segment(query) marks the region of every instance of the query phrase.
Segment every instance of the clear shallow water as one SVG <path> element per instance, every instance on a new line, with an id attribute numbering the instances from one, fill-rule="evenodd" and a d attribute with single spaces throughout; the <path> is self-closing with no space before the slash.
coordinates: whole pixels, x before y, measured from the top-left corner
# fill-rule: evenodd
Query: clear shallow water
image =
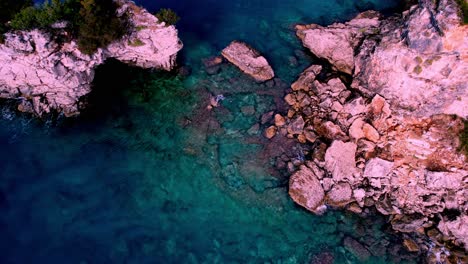
<path id="1" fill-rule="evenodd" d="M 25 115 L 16 114 L 7 103 L 1 108 L 0 133 L 0 263 L 307 263 L 311 260 L 325 260 L 324 252 L 334 257 L 336 263 L 362 263 L 342 246 L 343 237 L 353 237 L 368 247 L 374 255 L 367 263 L 402 263 L 401 256 L 411 263 L 418 261 L 401 249 L 398 239 L 386 231 L 385 220 L 377 217 L 362 219 L 350 214 L 330 211 L 325 216 L 317 217 L 296 206 L 287 196 L 287 174 L 273 167 L 276 157 L 283 155 L 282 146 L 290 157 L 296 155 L 299 147 L 293 142 L 268 142 L 253 127 L 265 112 L 285 109 L 281 99 L 290 82 L 313 61 L 302 49 L 291 30 L 291 22 L 313 22 L 328 23 L 354 16 L 359 10 L 349 1 L 230 1 L 188 1 L 159 1 L 158 5 L 146 3 L 149 8 L 170 7 L 176 10 L 182 18 L 179 29 L 185 45 L 180 63 L 191 67 L 192 73 L 188 78 L 130 68 L 112 61 L 97 72 L 95 93 L 91 98 L 89 112 L 77 119 L 40 122 Z M 206 75 L 200 59 L 215 55 L 233 39 L 244 39 L 265 54 L 271 61 L 279 77 L 273 85 L 256 84 L 230 65 L 223 65 L 218 75 Z M 226 98 L 220 107 L 210 111 L 205 108 L 211 95 L 223 94 Z M 391 2 L 374 1 L 375 7 L 387 8 L 392 6 Z M 305 8 L 297 8 L 301 2 Z"/>

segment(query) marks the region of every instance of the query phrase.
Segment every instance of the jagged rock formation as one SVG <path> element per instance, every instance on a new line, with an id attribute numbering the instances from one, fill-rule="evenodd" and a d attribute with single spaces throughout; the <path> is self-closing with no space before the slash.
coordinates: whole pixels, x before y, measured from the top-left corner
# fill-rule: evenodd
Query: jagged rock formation
<path id="1" fill-rule="evenodd" d="M 463 129 L 463 119 L 468 117 L 468 26 L 462 26 L 456 3 L 452 0 L 422 1 L 399 17 L 382 18 L 376 11 L 364 12 L 349 22 L 323 27 L 316 25 L 297 26 L 297 34 L 314 55 L 330 62 L 329 66 L 314 65 L 307 69 L 292 86 L 292 92 L 284 98 L 290 109 L 284 121 L 276 125 L 275 132 L 315 146 L 309 158 L 290 179 L 290 194 L 294 201 L 315 213 L 323 213 L 323 206 L 346 208 L 357 213 L 366 213 L 371 206 L 389 218 L 394 229 L 404 234 L 405 244 L 411 251 L 430 251 L 429 262 L 436 262 L 467 263 L 468 237 L 468 165 L 466 155 L 459 151 L 460 144 L 459 135 Z"/>
<path id="2" fill-rule="evenodd" d="M 224 58 L 225 58 L 239 68 L 240 70 L 249 75 L 259 82 L 263 82 L 271 79 L 275 76 L 273 70 L 266 59 L 257 51 L 243 42 L 234 41 L 228 46 L 222 50 L 222 54 Z"/>
<path id="3" fill-rule="evenodd" d="M 182 48 L 182 44 L 178 37 L 177 31 L 174 26 L 167 27 L 144 9 L 129 1 L 122 1 L 118 10 L 118 15 L 127 14 L 130 24 L 129 33 L 120 40 L 111 44 L 107 47 L 100 49 L 90 56 L 79 52 L 76 42 L 61 43 L 57 40 L 57 36 L 38 30 L 23 32 L 12 32 L 6 34 L 5 44 L 0 44 L 0 98 L 19 99 L 19 111 L 32 112 L 40 116 L 53 110 L 61 112 L 68 116 L 79 114 L 79 102 L 82 97 L 90 92 L 95 68 L 109 58 L 114 58 L 123 62 L 145 68 L 157 68 L 169 70 L 175 66 L 175 62 L 178 51 Z"/>

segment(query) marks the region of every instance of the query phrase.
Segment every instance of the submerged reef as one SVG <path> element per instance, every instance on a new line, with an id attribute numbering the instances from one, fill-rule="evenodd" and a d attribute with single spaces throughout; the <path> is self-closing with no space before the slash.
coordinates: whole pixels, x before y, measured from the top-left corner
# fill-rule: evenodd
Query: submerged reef
<path id="1" fill-rule="evenodd" d="M 95 68 L 109 58 L 114 58 L 123 62 L 145 68 L 154 68 L 168 70 L 174 68 L 178 51 L 182 48 L 182 43 L 174 26 L 167 26 L 144 9 L 137 6 L 131 1 L 117 1 L 118 7 L 116 16 L 125 16 L 128 20 L 128 31 L 124 36 L 91 54 L 83 53 L 80 49 L 79 43 L 75 40 L 67 40 L 68 31 L 60 30 L 62 23 L 55 24 L 56 29 L 54 33 L 41 29 L 35 29 L 27 31 L 13 31 L 5 34 L 5 43 L 0 45 L 0 63 L 2 67 L 0 71 L 0 98 L 18 99 L 18 110 L 26 112 L 30 112 L 40 116 L 55 110 L 69 116 L 78 114 L 83 106 L 81 98 L 91 92 Z"/>

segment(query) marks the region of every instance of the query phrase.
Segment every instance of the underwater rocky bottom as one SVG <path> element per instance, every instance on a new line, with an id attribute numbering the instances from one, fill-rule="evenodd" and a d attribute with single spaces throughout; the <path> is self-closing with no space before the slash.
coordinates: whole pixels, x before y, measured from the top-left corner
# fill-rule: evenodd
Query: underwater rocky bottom
<path id="1" fill-rule="evenodd" d="M 364 219 L 350 213 L 329 210 L 324 216 L 314 216 L 293 203 L 287 194 L 288 171 L 276 169 L 278 157 L 288 159 L 307 154 L 307 146 L 296 145 L 294 141 L 267 141 L 261 134 L 268 121 L 268 112 L 282 110 L 282 95 L 288 85 L 279 79 L 265 84 L 257 84 L 228 64 L 223 64 L 216 75 L 209 75 L 201 68 L 193 68 L 190 76 L 184 77 L 179 74 L 143 71 L 113 61 L 98 69 L 94 92 L 88 99 L 88 110 L 80 118 L 68 119 L 56 117 L 41 121 L 14 111 L 7 103 L 3 103 L 0 130 L 0 234 L 1 263 L 418 263 L 419 257 L 404 250 L 398 236 L 393 234 L 383 218 L 370 213 Z M 217 108 L 207 109 L 211 95 L 222 95 L 224 99 Z"/>
<path id="2" fill-rule="evenodd" d="M 86 100 L 87 109 L 81 117 L 69 119 L 57 116 L 39 120 L 15 111 L 13 102 L 2 102 L 0 124 L 0 263 L 420 263 L 423 256 L 408 253 L 403 247 L 399 236 L 393 233 L 384 218 L 371 212 L 364 218 L 345 212 L 329 210 L 324 216 L 315 216 L 293 203 L 287 193 L 288 172 L 284 162 L 293 159 L 299 164 L 313 146 L 299 145 L 294 141 L 279 138 L 269 141 L 261 134 L 271 120 L 271 113 L 287 111 L 283 99 L 291 83 L 303 70 L 314 62 L 298 41 L 291 25 L 295 23 L 328 23 L 347 19 L 366 9 L 390 9 L 395 7 L 395 1 L 383 0 L 359 1 L 273 0 L 191 1 L 156 1 L 136 1 L 154 10 L 161 7 L 172 7 L 182 18 L 178 26 L 185 47 L 180 56 L 184 66 L 178 73 L 164 73 L 141 70 L 110 61 L 98 69 L 92 95 Z M 254 82 L 226 62 L 216 68 L 204 69 L 203 59 L 215 55 L 233 39 L 244 40 L 263 53 L 272 64 L 279 78 L 261 85 Z M 220 99 L 219 107 L 207 110 L 211 97 Z"/>

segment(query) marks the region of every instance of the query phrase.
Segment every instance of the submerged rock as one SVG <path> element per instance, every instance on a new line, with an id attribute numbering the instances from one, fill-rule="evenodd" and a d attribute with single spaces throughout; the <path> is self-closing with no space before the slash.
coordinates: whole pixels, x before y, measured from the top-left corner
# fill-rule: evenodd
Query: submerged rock
<path id="1" fill-rule="evenodd" d="M 273 79 L 275 75 L 273 70 L 266 59 L 257 51 L 245 43 L 237 41 L 233 41 L 229 46 L 222 50 L 223 57 L 236 66 L 242 71 L 252 77 L 256 80 L 262 82 Z"/>
<path id="2" fill-rule="evenodd" d="M 91 84 L 94 78 L 95 68 L 109 58 L 114 58 L 123 62 L 145 68 L 155 68 L 167 70 L 171 70 L 175 65 L 176 56 L 182 45 L 174 26 L 166 26 L 158 21 L 156 17 L 129 1 L 121 1 L 117 14 L 125 13 L 129 19 L 131 27 L 128 34 L 121 39 L 112 43 L 108 47 L 101 48 L 91 55 L 84 54 L 79 50 L 76 42 L 60 43 L 56 42 L 54 36 L 42 30 L 20 31 L 5 34 L 5 44 L 0 44 L 0 98 L 18 98 L 22 100 L 20 110 L 32 112 L 40 116 L 53 110 L 63 113 L 68 116 L 79 114 L 79 99 L 91 92 Z M 32 107 L 23 107 L 28 104 Z M 67 34 L 63 32 L 59 34 Z"/>
<path id="3" fill-rule="evenodd" d="M 369 251 L 360 243 L 354 239 L 350 237 L 346 237 L 344 240 L 344 245 L 346 249 L 362 262 L 367 260 L 369 259 L 371 255 Z"/>

